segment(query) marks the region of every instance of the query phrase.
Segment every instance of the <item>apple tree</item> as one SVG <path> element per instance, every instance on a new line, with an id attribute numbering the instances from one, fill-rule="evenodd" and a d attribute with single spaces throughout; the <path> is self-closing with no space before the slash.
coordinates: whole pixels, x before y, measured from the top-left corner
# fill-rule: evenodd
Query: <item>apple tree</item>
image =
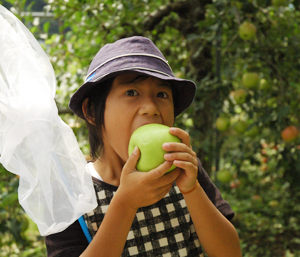
<path id="1" fill-rule="evenodd" d="M 59 85 L 57 101 L 62 111 L 69 96 L 81 83 L 91 59 L 103 44 L 134 35 L 143 35 L 152 39 L 162 51 L 170 63 L 176 76 L 192 79 L 197 82 L 197 93 L 194 105 L 178 118 L 176 124 L 188 130 L 192 138 L 192 144 L 207 171 L 232 205 L 237 214 L 234 222 L 239 231 L 245 256 L 282 256 L 286 254 L 299 253 L 300 231 L 297 225 L 300 209 L 298 188 L 300 172 L 299 139 L 296 135 L 299 128 L 299 96 L 300 90 L 299 75 L 299 1 L 254 1 L 249 0 L 231 1 L 222 0 L 206 1 L 189 0 L 185 1 L 107 1 L 57 1 L 49 2 L 54 15 L 60 22 L 60 34 L 49 37 L 46 42 L 48 52 L 57 73 Z M 86 145 L 84 130 L 84 126 L 70 115 L 71 122 L 83 147 Z M 294 126 L 293 135 L 287 135 L 288 140 L 281 136 L 285 128 Z M 223 120 L 223 128 L 219 132 L 217 122 L 221 116 Z"/>
<path id="2" fill-rule="evenodd" d="M 300 13 L 298 0 L 207 0 L 203 1 L 191 0 L 159 0 L 155 1 L 123 0 L 48 0 L 43 9 L 53 14 L 52 20 L 42 20 L 26 24 L 42 43 L 55 69 L 58 84 L 56 100 L 62 118 L 73 128 L 83 152 L 88 156 L 87 131 L 83 122 L 75 117 L 67 107 L 70 95 L 82 84 L 90 62 L 101 46 L 121 38 L 136 35 L 142 35 L 151 38 L 161 50 L 171 65 L 176 76 L 194 80 L 197 85 L 197 93 L 194 104 L 176 120 L 176 125 L 185 129 L 190 133 L 193 147 L 208 173 L 236 212 L 234 223 L 240 233 L 243 256 L 295 256 L 300 253 L 299 200 L 300 156 L 299 124 L 300 102 L 299 60 L 300 40 L 299 25 Z"/>
<path id="3" fill-rule="evenodd" d="M 223 107 L 219 110 L 221 115 L 229 117 L 231 122 L 231 129 L 217 134 L 217 142 L 215 150 L 216 157 L 214 161 L 217 174 L 225 169 L 229 169 L 233 177 L 229 183 L 220 183 L 219 186 L 228 193 L 228 197 L 236 204 L 237 216 L 235 220 L 240 233 L 242 245 L 247 241 L 252 243 L 245 246 L 245 253 L 254 252 L 259 256 L 290 256 L 287 254 L 299 254 L 299 228 L 294 223 L 298 222 L 299 212 L 300 145 L 299 134 L 299 111 L 300 90 L 299 71 L 300 65 L 297 53 L 299 49 L 299 4 L 295 1 L 232 1 L 226 5 L 223 0 L 222 27 L 221 51 L 222 61 L 221 67 L 222 83 L 228 80 L 230 92 L 227 98 L 222 99 Z M 210 5 L 207 10 L 212 18 L 221 14 L 215 5 Z M 245 28 L 245 22 L 252 25 Z M 272 244 L 272 248 L 267 247 Z"/>

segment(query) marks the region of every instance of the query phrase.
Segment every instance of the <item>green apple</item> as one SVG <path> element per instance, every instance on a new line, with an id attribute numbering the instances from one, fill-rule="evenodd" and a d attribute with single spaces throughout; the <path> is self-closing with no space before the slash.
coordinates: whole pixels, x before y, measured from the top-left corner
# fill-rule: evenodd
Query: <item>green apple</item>
<path id="1" fill-rule="evenodd" d="M 243 89 L 238 89 L 238 90 L 233 92 L 233 97 L 236 103 L 239 104 L 243 104 L 245 101 L 247 96 L 247 92 Z"/>
<path id="2" fill-rule="evenodd" d="M 229 183 L 232 179 L 232 175 L 230 171 L 225 169 L 223 170 L 219 170 L 217 173 L 217 178 L 220 182 L 225 183 Z"/>
<path id="3" fill-rule="evenodd" d="M 262 78 L 259 83 L 259 88 L 262 90 L 269 91 L 267 90 L 271 89 L 271 85 L 266 79 Z"/>
<path id="4" fill-rule="evenodd" d="M 29 226 L 29 222 L 28 218 L 25 217 L 27 216 L 22 216 L 20 217 L 21 227 L 21 232 L 25 232 L 28 228 Z"/>
<path id="5" fill-rule="evenodd" d="M 186 119 L 184 122 L 183 122 L 186 127 L 193 127 L 194 126 L 193 119 L 191 118 Z"/>
<path id="6" fill-rule="evenodd" d="M 266 103 L 269 107 L 274 108 L 276 108 L 277 104 L 277 98 L 276 97 L 272 97 L 268 99 L 267 99 Z"/>
<path id="7" fill-rule="evenodd" d="M 17 202 L 18 204 L 18 193 L 14 192 L 12 193 L 11 193 L 5 196 L 2 201 L 2 205 L 3 207 L 7 207 L 16 205 Z"/>
<path id="8" fill-rule="evenodd" d="M 216 126 L 219 131 L 227 131 L 229 129 L 230 125 L 230 121 L 227 117 L 223 117 L 221 116 L 217 118 L 216 122 Z"/>
<path id="9" fill-rule="evenodd" d="M 239 26 L 239 34 L 242 39 L 246 40 L 250 40 L 254 38 L 257 30 L 255 25 L 250 22 L 246 21 Z"/>
<path id="10" fill-rule="evenodd" d="M 242 121 L 237 121 L 235 125 L 234 126 L 234 130 L 239 134 L 243 134 L 246 130 L 248 126 L 246 122 L 241 120 Z"/>
<path id="11" fill-rule="evenodd" d="M 275 200 L 270 200 L 272 201 L 269 201 L 268 205 L 271 207 L 277 207 L 279 205 L 279 201 Z"/>
<path id="12" fill-rule="evenodd" d="M 266 127 L 262 129 L 261 134 L 263 137 L 269 137 L 272 133 L 271 129 L 267 127 Z"/>
<path id="13" fill-rule="evenodd" d="M 169 133 L 169 127 L 164 125 L 154 123 L 150 124 L 144 125 L 135 130 L 130 138 L 128 150 L 130 156 L 136 145 L 140 151 L 140 157 L 136 166 L 137 170 L 143 172 L 152 170 L 160 165 L 165 161 L 164 156 L 167 152 L 162 149 L 162 144 L 169 142 L 175 142 L 180 143 L 181 141 L 179 138 Z M 173 165 L 167 172 L 171 171 L 177 167 Z"/>
<path id="14" fill-rule="evenodd" d="M 258 74 L 254 72 L 248 72 L 244 74 L 243 73 L 242 80 L 244 85 L 249 89 L 253 89 L 257 87 L 259 83 L 259 79 L 260 81 Z"/>

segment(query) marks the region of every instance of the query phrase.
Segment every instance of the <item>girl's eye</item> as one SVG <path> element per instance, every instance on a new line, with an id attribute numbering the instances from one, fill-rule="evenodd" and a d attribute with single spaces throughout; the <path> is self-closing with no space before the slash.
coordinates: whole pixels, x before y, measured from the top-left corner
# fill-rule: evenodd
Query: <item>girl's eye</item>
<path id="1" fill-rule="evenodd" d="M 139 93 L 135 90 L 128 90 L 127 92 L 126 90 L 126 95 L 131 96 L 137 96 L 138 94 Z"/>
<path id="2" fill-rule="evenodd" d="M 163 98 L 168 98 L 168 94 L 164 92 L 159 92 L 157 95 L 158 97 Z"/>

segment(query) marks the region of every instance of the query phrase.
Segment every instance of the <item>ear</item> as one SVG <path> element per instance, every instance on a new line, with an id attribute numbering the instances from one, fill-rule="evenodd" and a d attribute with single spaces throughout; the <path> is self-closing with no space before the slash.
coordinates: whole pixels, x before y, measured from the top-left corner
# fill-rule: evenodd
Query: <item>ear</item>
<path id="1" fill-rule="evenodd" d="M 87 97 L 83 102 L 82 106 L 82 110 L 86 120 L 91 124 L 95 126 L 96 126 L 95 118 L 93 114 L 93 116 L 89 116 L 87 111 L 87 107 L 89 99 Z"/>

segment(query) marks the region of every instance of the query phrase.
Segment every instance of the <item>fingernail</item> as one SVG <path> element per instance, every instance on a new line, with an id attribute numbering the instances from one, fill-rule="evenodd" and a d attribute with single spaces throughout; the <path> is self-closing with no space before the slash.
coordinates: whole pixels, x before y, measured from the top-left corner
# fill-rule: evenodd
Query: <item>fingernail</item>
<path id="1" fill-rule="evenodd" d="M 138 147 L 136 145 L 133 151 L 133 154 L 137 155 L 138 151 Z"/>
<path id="2" fill-rule="evenodd" d="M 168 149 L 170 146 L 170 144 L 168 143 L 164 143 L 163 146 L 163 148 Z"/>
<path id="3" fill-rule="evenodd" d="M 167 161 L 171 156 L 170 154 L 165 154 L 164 157 Z"/>

